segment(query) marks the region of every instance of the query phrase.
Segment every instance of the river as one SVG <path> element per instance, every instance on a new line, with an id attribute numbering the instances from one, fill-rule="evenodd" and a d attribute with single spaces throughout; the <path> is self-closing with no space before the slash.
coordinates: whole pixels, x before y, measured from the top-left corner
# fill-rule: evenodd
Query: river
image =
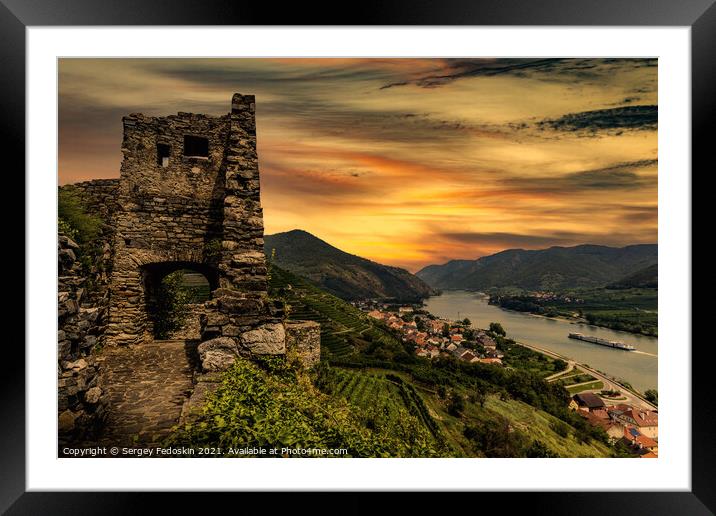
<path id="1" fill-rule="evenodd" d="M 505 310 L 497 306 L 488 304 L 488 297 L 481 293 L 465 291 L 445 291 L 442 295 L 428 298 L 424 302 L 426 310 L 439 317 L 455 320 L 468 317 L 474 327 L 487 328 L 490 322 L 500 322 L 505 329 L 508 337 L 552 351 L 603 372 L 610 376 L 627 381 L 635 388 L 643 393 L 646 389 L 657 389 L 658 339 L 564 320 L 542 317 L 520 312 Z M 568 338 L 569 332 L 576 332 L 612 340 L 619 340 L 635 346 L 637 351 L 623 351 Z"/>

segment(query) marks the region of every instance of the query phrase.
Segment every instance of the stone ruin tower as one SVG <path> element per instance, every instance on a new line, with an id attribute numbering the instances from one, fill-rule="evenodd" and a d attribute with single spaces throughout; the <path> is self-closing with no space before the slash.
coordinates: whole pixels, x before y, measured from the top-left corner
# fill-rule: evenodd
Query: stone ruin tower
<path id="1" fill-rule="evenodd" d="M 253 95 L 233 94 L 230 113 L 219 117 L 180 112 L 176 115 L 157 117 L 132 114 L 123 118 L 123 158 L 117 196 L 113 270 L 110 282 L 110 306 L 107 336 L 109 345 L 138 345 L 153 338 L 151 312 L 158 286 L 166 275 L 182 268 L 201 272 L 209 282 L 213 298 L 203 306 L 199 352 L 205 370 L 223 370 L 238 356 L 265 354 L 284 354 L 287 350 L 296 352 L 306 365 L 315 363 L 321 353 L 316 323 L 285 323 L 282 303 L 270 300 L 267 294 L 267 268 L 263 247 L 263 224 L 256 143 L 255 100 Z"/>

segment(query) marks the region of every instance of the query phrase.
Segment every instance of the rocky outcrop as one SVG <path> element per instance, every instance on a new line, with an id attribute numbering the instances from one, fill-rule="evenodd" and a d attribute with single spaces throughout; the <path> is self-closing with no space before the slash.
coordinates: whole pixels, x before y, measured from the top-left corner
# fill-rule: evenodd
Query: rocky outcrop
<path id="1" fill-rule="evenodd" d="M 101 428 L 106 416 L 106 401 L 98 384 L 99 368 L 94 352 L 104 344 L 104 331 L 106 324 L 108 304 L 108 292 L 101 282 L 88 285 L 90 276 L 82 268 L 77 258 L 80 251 L 79 246 L 70 238 L 61 234 L 58 239 L 58 419 L 60 444 L 81 442 L 93 439 Z"/>

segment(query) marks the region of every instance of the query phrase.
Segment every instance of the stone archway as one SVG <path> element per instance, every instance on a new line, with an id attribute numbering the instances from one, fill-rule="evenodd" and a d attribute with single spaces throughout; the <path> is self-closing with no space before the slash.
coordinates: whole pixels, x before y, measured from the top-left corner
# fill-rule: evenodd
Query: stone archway
<path id="1" fill-rule="evenodd" d="M 195 340 L 200 339 L 200 316 L 203 311 L 203 303 L 211 298 L 211 293 L 218 288 L 219 273 L 216 268 L 206 264 L 180 261 L 156 262 L 141 266 L 142 280 L 144 288 L 144 306 L 147 317 L 147 332 L 155 339 L 175 339 L 179 338 Z M 193 282 L 186 281 L 194 277 L 198 278 Z M 196 287 L 192 287 L 191 283 L 195 283 Z"/>
<path id="2" fill-rule="evenodd" d="M 234 94 L 230 113 L 219 117 L 182 112 L 164 117 L 150 117 L 135 113 L 123 117 L 122 165 L 119 182 L 108 192 L 105 184 L 86 185 L 86 193 L 96 196 L 99 210 L 111 210 L 112 240 L 107 253 L 112 262 L 108 293 L 101 302 L 108 304 L 108 322 L 96 331 L 107 337 L 101 355 L 101 389 L 108 402 L 107 423 L 102 442 L 110 446 L 155 442 L 168 434 L 179 419 L 188 396 L 207 391 L 214 375 L 208 375 L 198 382 L 195 373 L 223 370 L 236 360 L 263 355 L 289 355 L 308 368 L 320 360 L 320 328 L 316 322 L 286 322 L 282 302 L 268 297 L 267 270 L 263 247 L 263 223 L 256 142 L 255 101 L 252 95 Z M 166 340 L 154 338 L 148 309 L 155 287 L 169 274 L 182 268 L 198 272 L 208 280 L 211 297 L 202 307 L 197 341 L 183 337 Z M 193 384 L 205 386 L 194 390 Z"/>
<path id="3" fill-rule="evenodd" d="M 152 324 L 148 312 L 154 286 L 165 275 L 184 266 L 206 275 L 212 290 L 212 299 L 206 302 L 201 320 L 199 352 L 204 370 L 222 369 L 237 357 L 287 354 L 287 342 L 294 342 L 281 302 L 268 297 L 267 269 L 263 246 L 263 214 L 261 206 L 256 134 L 254 96 L 234 94 L 229 114 L 221 116 L 187 113 L 158 117 L 131 114 L 123 118 L 122 164 L 116 203 L 113 269 L 110 281 L 109 322 L 106 333 L 108 344 L 116 346 L 153 343 Z M 307 364 L 317 360 L 320 347 L 315 332 L 309 331 L 305 337 L 307 343 L 295 342 Z"/>
<path id="4" fill-rule="evenodd" d="M 110 290 L 110 319 L 108 329 L 109 343 L 118 345 L 137 344 L 151 340 L 151 329 L 147 317 L 145 280 L 180 261 L 208 274 L 213 291 L 221 291 L 218 297 L 227 295 L 255 300 L 265 299 L 267 291 L 266 265 L 263 253 L 263 220 L 260 202 L 258 160 L 256 150 L 255 101 L 253 96 L 236 94 L 232 99 L 231 112 L 223 116 L 183 113 L 162 117 L 148 117 L 141 114 L 132 114 L 123 118 L 124 134 L 122 148 L 123 158 L 117 196 L 115 250 Z M 277 316 L 268 312 L 264 303 L 246 302 L 256 310 L 241 313 L 257 326 Z"/>

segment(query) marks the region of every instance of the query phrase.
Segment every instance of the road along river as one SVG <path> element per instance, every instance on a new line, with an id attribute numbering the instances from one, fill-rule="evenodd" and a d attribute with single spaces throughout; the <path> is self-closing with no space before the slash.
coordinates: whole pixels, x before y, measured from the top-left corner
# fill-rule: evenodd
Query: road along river
<path id="1" fill-rule="evenodd" d="M 628 382 L 639 391 L 657 388 L 658 339 L 589 325 L 506 310 L 488 304 L 488 297 L 481 293 L 465 291 L 446 291 L 442 295 L 429 298 L 424 301 L 426 310 L 439 317 L 455 320 L 469 317 L 474 327 L 487 328 L 490 322 L 499 322 L 506 329 L 508 337 L 561 355 L 620 380 Z M 612 340 L 618 340 L 635 346 L 636 351 L 624 351 L 582 341 L 568 338 L 570 331 Z"/>

